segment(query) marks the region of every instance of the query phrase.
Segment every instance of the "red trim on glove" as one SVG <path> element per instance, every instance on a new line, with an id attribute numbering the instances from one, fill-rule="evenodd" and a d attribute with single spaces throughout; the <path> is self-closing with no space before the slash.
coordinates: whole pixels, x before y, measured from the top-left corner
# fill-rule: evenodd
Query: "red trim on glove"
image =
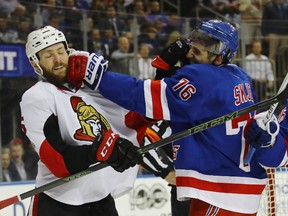
<path id="1" fill-rule="evenodd" d="M 119 137 L 119 135 L 118 134 L 114 134 L 110 128 L 104 135 L 104 137 L 96 153 L 96 157 L 98 161 L 107 161 L 111 154 L 112 154 L 115 144 L 115 143 Z"/>
<path id="2" fill-rule="evenodd" d="M 170 67 L 169 64 L 168 64 L 159 56 L 156 57 L 156 59 L 155 57 L 151 63 L 152 66 L 159 69 L 167 71 L 169 68 Z"/>

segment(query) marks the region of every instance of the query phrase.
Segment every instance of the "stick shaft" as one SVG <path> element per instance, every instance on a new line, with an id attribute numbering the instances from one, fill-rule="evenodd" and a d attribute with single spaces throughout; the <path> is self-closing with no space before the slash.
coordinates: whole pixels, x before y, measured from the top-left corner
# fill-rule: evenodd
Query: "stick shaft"
<path id="1" fill-rule="evenodd" d="M 151 150 L 163 146 L 175 141 L 194 134 L 205 130 L 212 127 L 216 126 L 245 114 L 252 112 L 259 109 L 265 108 L 286 98 L 288 89 L 287 87 L 285 90 L 273 97 L 237 111 L 219 117 L 204 123 L 181 132 L 177 133 L 166 138 L 158 141 L 149 145 L 141 147 L 138 151 L 141 155 Z M 16 196 L 0 201 L 0 209 L 4 208 L 15 203 L 19 201 L 43 192 L 56 187 L 94 172 L 109 166 L 107 163 L 100 163 L 91 166 L 87 169 L 72 175 L 53 181 L 49 183 Z"/>
<path id="2" fill-rule="evenodd" d="M 284 94 L 285 96 L 287 91 L 282 91 L 282 92 L 271 98 L 250 106 L 242 109 L 211 120 L 199 125 L 178 133 L 177 133 L 166 138 L 149 145 L 141 147 L 140 152 L 141 153 L 145 153 L 150 150 L 166 145 L 169 143 L 173 142 L 190 135 L 203 131 L 207 129 L 221 124 L 225 122 L 236 118 L 254 111 L 265 108 L 271 105 L 272 104 L 279 102 L 278 101 L 283 99 Z"/>

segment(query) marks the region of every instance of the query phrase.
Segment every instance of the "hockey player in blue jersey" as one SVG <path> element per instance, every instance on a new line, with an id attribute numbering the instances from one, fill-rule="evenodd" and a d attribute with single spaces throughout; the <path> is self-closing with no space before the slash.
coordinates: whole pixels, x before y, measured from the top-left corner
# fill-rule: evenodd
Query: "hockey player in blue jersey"
<path id="1" fill-rule="evenodd" d="M 127 75 L 107 71 L 102 73 L 91 74 L 89 68 L 102 67 L 101 58 L 88 61 L 87 68 L 79 67 L 80 71 L 74 80 L 72 75 L 70 82 L 80 82 L 83 75 L 85 85 L 93 89 L 99 89 L 101 94 L 112 101 L 125 108 L 139 113 L 151 119 L 163 119 L 171 122 L 172 133 L 176 133 L 251 105 L 255 104 L 255 93 L 250 79 L 243 69 L 230 63 L 238 48 L 238 38 L 236 29 L 229 23 L 218 20 L 208 20 L 200 23 L 191 33 L 188 39 L 190 48 L 186 56 L 190 63 L 178 69 L 172 77 L 159 80 L 139 80 Z M 272 137 L 258 125 L 263 116 L 257 116 L 257 120 L 251 119 L 253 112 L 225 123 L 184 138 L 173 143 L 174 153 L 174 163 L 176 175 L 177 196 L 179 200 L 190 200 L 190 216 L 213 215 L 235 216 L 240 215 L 256 215 L 259 205 L 262 192 L 267 182 L 267 175 L 264 167 L 279 167 L 287 164 L 287 146 L 282 136 Z M 252 145 L 258 147 L 249 164 L 243 164 L 250 146 L 244 137 L 244 128 L 248 121 L 250 126 L 245 131 L 246 136 Z M 275 142 L 273 148 L 262 148 L 258 136 L 247 136 L 253 134 L 256 130 L 259 135 L 265 135 L 264 141 L 268 143 L 274 138 Z M 167 66 L 164 58 L 158 58 L 159 67 Z M 276 125 L 279 123 L 273 118 L 272 123 Z"/>

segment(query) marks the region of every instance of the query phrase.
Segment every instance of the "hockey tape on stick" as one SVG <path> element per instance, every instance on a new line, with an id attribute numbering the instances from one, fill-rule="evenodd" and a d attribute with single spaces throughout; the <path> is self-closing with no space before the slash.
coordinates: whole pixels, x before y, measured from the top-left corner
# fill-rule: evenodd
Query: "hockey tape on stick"
<path id="1" fill-rule="evenodd" d="M 166 145 L 170 143 L 183 138 L 200 132 L 210 128 L 221 124 L 225 122 L 236 118 L 243 115 L 247 114 L 256 110 L 262 109 L 286 99 L 288 95 L 288 88 L 285 89 L 273 97 L 237 111 L 216 118 L 204 123 L 181 132 L 177 133 L 166 138 L 145 146 L 141 147 L 138 151 L 138 153 L 143 155 L 150 150 L 158 148 Z M 109 166 L 107 163 L 100 163 L 92 166 L 87 169 L 63 178 L 54 181 L 39 187 L 15 196 L 0 201 L 0 209 L 4 208 L 27 198 L 43 192 L 61 185 L 71 181 L 87 175 L 91 173 L 102 169 Z"/>
<path id="2" fill-rule="evenodd" d="M 279 101 L 277 101 L 277 102 L 271 105 L 269 109 L 265 118 L 266 118 L 264 122 L 266 125 L 268 122 L 272 117 L 279 103 Z M 244 160 L 244 164 L 249 164 L 256 150 L 254 147 L 250 146 L 248 153 L 245 159 Z M 287 73 L 277 93 L 278 94 L 282 92 L 286 89 L 288 82 L 288 73 Z"/>

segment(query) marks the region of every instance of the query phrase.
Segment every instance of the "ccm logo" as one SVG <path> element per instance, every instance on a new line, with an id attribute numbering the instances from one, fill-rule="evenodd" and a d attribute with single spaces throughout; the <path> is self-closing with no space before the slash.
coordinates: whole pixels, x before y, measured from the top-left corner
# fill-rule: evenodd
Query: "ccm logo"
<path id="1" fill-rule="evenodd" d="M 93 55 L 93 56 L 89 62 L 88 68 L 87 69 L 87 73 L 86 77 L 90 80 L 91 80 L 93 73 L 94 68 L 95 70 L 96 62 L 98 57 L 97 55 Z"/>
<path id="2" fill-rule="evenodd" d="M 108 159 L 104 157 L 109 157 L 111 153 L 112 149 L 113 151 L 113 147 L 115 140 L 116 134 L 112 133 L 111 134 L 104 145 L 100 153 L 101 157 L 105 158 L 105 160 Z M 109 147 L 113 146 L 112 147 L 112 148 Z"/>

